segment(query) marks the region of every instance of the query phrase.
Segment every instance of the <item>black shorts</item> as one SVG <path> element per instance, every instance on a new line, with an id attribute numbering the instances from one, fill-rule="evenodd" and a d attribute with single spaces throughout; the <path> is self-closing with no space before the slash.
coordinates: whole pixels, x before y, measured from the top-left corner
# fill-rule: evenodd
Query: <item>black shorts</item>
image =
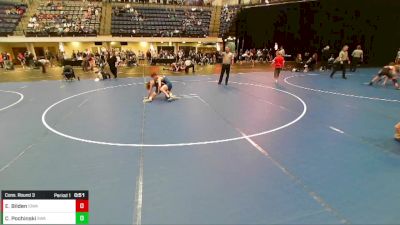
<path id="1" fill-rule="evenodd" d="M 64 72 L 64 76 L 68 79 L 75 78 L 75 77 L 74 73 L 70 72 Z"/>
<path id="2" fill-rule="evenodd" d="M 378 74 L 379 77 L 386 76 L 390 78 L 392 78 L 392 74 L 390 73 L 390 69 L 386 68 L 385 68 L 381 69 L 381 70 Z"/>
<path id="3" fill-rule="evenodd" d="M 162 86 L 166 85 L 168 89 L 168 91 L 171 91 L 173 87 L 171 83 L 167 83 L 169 84 L 162 84 Z M 157 84 L 156 87 L 156 93 L 160 92 L 159 91 Z"/>
<path id="4" fill-rule="evenodd" d="M 172 85 L 173 84 L 170 83 L 166 84 L 168 88 L 168 91 L 171 91 L 172 89 Z"/>

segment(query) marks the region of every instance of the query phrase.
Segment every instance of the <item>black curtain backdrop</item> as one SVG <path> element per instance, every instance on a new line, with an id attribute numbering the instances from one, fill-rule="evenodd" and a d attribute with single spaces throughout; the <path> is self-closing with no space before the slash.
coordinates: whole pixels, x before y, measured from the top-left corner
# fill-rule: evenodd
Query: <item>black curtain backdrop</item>
<path id="1" fill-rule="evenodd" d="M 344 44 L 348 44 L 351 50 L 355 48 L 358 43 L 362 45 L 365 53 L 367 62 L 372 65 L 382 65 L 394 60 L 396 53 L 400 46 L 400 0 L 321 0 L 318 2 L 310 2 L 272 6 L 258 7 L 243 9 L 239 16 L 237 28 L 237 37 L 244 41 L 244 49 L 255 48 L 273 48 L 275 42 L 284 47 L 287 54 L 293 55 L 307 51 L 320 53 L 322 48 L 326 45 L 329 44 L 336 55 Z"/>

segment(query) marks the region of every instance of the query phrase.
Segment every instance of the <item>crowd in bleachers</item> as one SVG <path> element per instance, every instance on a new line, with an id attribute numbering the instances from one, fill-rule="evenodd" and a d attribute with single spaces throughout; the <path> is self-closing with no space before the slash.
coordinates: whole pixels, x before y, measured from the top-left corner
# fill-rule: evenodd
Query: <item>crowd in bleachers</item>
<path id="1" fill-rule="evenodd" d="M 234 23 L 240 8 L 239 6 L 232 6 L 224 5 L 222 8 L 220 19 L 220 30 L 219 34 L 220 36 L 224 36 L 228 33 L 232 23 Z"/>
<path id="2" fill-rule="evenodd" d="M 28 36 L 91 36 L 95 35 L 99 32 L 102 9 L 101 3 L 95 2 L 69 2 L 67 3 L 63 1 L 49 1 L 40 5 L 37 12 L 30 19 L 25 34 Z"/>
<path id="3" fill-rule="evenodd" d="M 128 4 L 123 7 L 114 7 L 112 17 L 112 34 L 115 36 L 140 36 L 167 37 L 203 37 L 208 36 L 211 16 L 211 12 L 209 9 L 197 8 L 171 8 L 167 7 L 161 8 L 141 6 L 136 6 L 134 7 Z"/>
<path id="4" fill-rule="evenodd" d="M 300 0 L 265 0 L 265 3 L 269 4 L 273 4 L 286 3 L 294 2 L 298 2 Z M 305 2 L 308 1 L 316 1 L 314 0 L 301 0 Z"/>
<path id="5" fill-rule="evenodd" d="M 0 36 L 7 36 L 12 34 L 16 28 L 22 17 L 25 13 L 27 8 L 25 4 L 10 2 L 6 2 L 0 1 Z"/>
<path id="6" fill-rule="evenodd" d="M 119 3 L 132 3 L 151 4 L 159 4 L 178 5 L 194 5 L 198 6 L 207 5 L 211 5 L 211 1 L 209 0 L 109 0 L 110 2 Z"/>
<path id="7" fill-rule="evenodd" d="M 312 1 L 318 1 L 316 0 L 251 0 L 251 1 L 244 3 L 242 1 L 242 5 L 265 5 L 263 4 L 269 5 L 278 4 L 287 3 L 303 1 L 303 2 Z"/>

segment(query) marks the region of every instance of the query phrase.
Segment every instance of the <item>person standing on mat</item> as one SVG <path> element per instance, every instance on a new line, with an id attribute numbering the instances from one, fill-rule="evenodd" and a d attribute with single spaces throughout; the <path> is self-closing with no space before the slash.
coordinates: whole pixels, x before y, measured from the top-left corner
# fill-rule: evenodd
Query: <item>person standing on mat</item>
<path id="1" fill-rule="evenodd" d="M 328 68 L 328 61 L 330 57 L 331 54 L 330 47 L 328 44 L 322 51 L 321 56 L 321 66 L 320 70 L 323 71 L 327 70 Z"/>
<path id="2" fill-rule="evenodd" d="M 363 50 L 361 49 L 361 45 L 358 45 L 356 49 L 352 52 L 352 60 L 350 68 L 351 73 L 352 72 L 356 72 L 357 66 L 361 63 L 363 62 Z"/>
<path id="3" fill-rule="evenodd" d="M 395 62 L 396 64 L 400 64 L 400 47 L 399 49 L 396 56 Z"/>
<path id="4" fill-rule="evenodd" d="M 395 140 L 399 141 L 400 143 L 400 121 L 399 123 L 395 125 Z"/>
<path id="5" fill-rule="evenodd" d="M 195 67 L 194 63 L 191 58 L 187 58 L 184 63 L 185 65 L 185 72 L 188 73 L 189 73 L 189 69 L 192 68 L 192 73 L 195 73 Z"/>
<path id="6" fill-rule="evenodd" d="M 278 81 L 280 73 L 284 66 L 285 61 L 281 51 L 277 51 L 276 53 L 276 57 L 273 59 L 272 63 L 273 63 L 275 68 L 274 73 L 275 84 L 276 83 L 278 83 Z"/>
<path id="7" fill-rule="evenodd" d="M 348 54 L 348 45 L 345 45 L 340 52 L 334 63 L 334 67 L 332 72 L 330 76 L 330 78 L 333 78 L 333 76 L 337 71 L 341 70 L 342 72 L 342 77 L 343 79 L 347 79 L 346 74 L 346 64 L 350 64 L 350 62 Z"/>
<path id="8" fill-rule="evenodd" d="M 227 47 L 225 48 L 225 52 L 221 53 L 222 57 L 222 67 L 220 76 L 218 84 L 221 85 L 223 78 L 225 72 L 226 72 L 226 76 L 225 85 L 228 85 L 230 69 L 232 64 L 234 63 L 233 60 L 234 60 L 233 55 L 230 51 L 230 49 L 231 48 Z"/>
<path id="9" fill-rule="evenodd" d="M 115 78 L 117 78 L 117 73 L 118 73 L 116 65 L 117 63 L 117 58 L 114 52 L 112 54 L 111 52 L 111 57 L 109 58 L 107 62 L 109 65 L 110 70 L 114 77 Z"/>

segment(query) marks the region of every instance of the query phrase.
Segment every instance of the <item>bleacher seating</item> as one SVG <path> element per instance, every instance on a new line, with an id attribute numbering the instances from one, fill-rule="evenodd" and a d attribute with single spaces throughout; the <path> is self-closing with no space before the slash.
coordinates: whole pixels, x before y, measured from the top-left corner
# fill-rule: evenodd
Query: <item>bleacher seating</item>
<path id="1" fill-rule="evenodd" d="M 222 37 L 226 36 L 228 34 L 232 24 L 235 22 L 237 16 L 240 8 L 240 6 L 228 6 L 226 5 L 222 7 L 222 9 L 220 19 L 220 27 L 219 36 Z"/>
<path id="2" fill-rule="evenodd" d="M 112 36 L 126 36 L 139 37 L 143 36 L 164 37 L 203 37 L 208 36 L 211 17 L 211 10 L 207 8 L 188 8 L 180 7 L 174 8 L 166 6 L 166 7 L 133 6 L 129 7 L 113 7 L 112 24 Z"/>
<path id="3" fill-rule="evenodd" d="M 297 2 L 301 1 L 305 2 L 310 1 L 317 1 L 315 0 L 269 0 L 269 4 L 275 4 L 286 3 Z"/>
<path id="4" fill-rule="evenodd" d="M 211 5 L 211 1 L 207 0 L 193 0 L 189 1 L 185 0 L 111 0 L 111 2 L 116 3 L 131 3 L 150 4 L 156 4 L 161 5 L 159 4 L 174 5 L 185 5 L 200 6 Z"/>
<path id="5" fill-rule="evenodd" d="M 26 11 L 27 7 L 26 4 L 18 3 L 19 2 L 0 1 L 0 36 L 7 36 L 12 34 L 15 30 L 22 17 Z"/>
<path id="6" fill-rule="evenodd" d="M 45 36 L 95 36 L 99 33 L 102 13 L 102 2 L 76 1 L 51 1 L 53 2 L 43 3 L 39 6 L 36 14 L 30 19 L 25 35 L 29 37 L 36 36 L 42 37 Z"/>

